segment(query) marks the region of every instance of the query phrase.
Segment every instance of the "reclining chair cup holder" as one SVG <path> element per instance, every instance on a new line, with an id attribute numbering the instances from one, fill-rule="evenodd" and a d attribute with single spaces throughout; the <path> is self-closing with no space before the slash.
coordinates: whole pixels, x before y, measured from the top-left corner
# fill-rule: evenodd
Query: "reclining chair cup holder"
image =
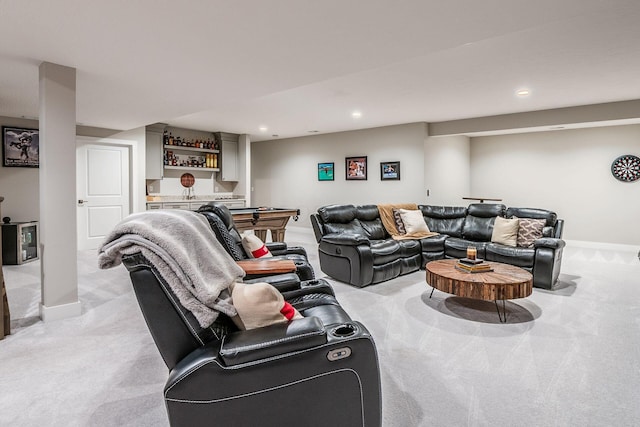
<path id="1" fill-rule="evenodd" d="M 346 324 L 341 324 L 335 327 L 330 330 L 330 334 L 338 338 L 345 338 L 350 337 L 358 333 L 358 328 L 355 324 L 345 323 Z"/>

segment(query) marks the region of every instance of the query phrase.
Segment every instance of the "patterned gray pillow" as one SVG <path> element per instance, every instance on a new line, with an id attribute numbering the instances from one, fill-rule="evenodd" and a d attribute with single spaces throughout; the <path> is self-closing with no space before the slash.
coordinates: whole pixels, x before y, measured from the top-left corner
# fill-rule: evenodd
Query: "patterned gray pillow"
<path id="1" fill-rule="evenodd" d="M 393 209 L 394 223 L 395 221 L 396 228 L 400 234 L 406 234 L 406 229 L 403 221 L 402 220 L 399 210 L 395 209 Z"/>
<path id="2" fill-rule="evenodd" d="M 517 246 L 519 247 L 532 248 L 536 239 L 543 237 L 543 229 L 546 223 L 546 219 L 519 218 L 519 224 L 517 240 Z"/>

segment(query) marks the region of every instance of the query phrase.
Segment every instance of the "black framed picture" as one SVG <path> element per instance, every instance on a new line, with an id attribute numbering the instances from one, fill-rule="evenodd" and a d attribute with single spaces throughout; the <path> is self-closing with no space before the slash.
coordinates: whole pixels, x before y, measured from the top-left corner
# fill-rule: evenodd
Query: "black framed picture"
<path id="1" fill-rule="evenodd" d="M 334 181 L 334 162 L 327 162 L 325 163 L 318 163 L 318 181 Z"/>
<path id="2" fill-rule="evenodd" d="M 380 162 L 380 168 L 381 180 L 400 180 L 400 161 L 394 161 L 392 162 Z"/>
<path id="3" fill-rule="evenodd" d="M 32 129 L 4 126 L 2 127 L 3 147 L 3 166 L 8 167 L 39 167 L 39 129 Z"/>
<path id="4" fill-rule="evenodd" d="M 345 164 L 346 180 L 367 180 L 367 156 L 361 156 L 357 157 L 345 157 Z"/>

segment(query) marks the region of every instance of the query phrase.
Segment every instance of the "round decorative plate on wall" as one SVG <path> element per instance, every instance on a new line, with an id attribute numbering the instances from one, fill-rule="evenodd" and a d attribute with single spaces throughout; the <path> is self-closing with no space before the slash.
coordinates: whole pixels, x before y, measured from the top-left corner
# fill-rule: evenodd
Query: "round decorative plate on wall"
<path id="1" fill-rule="evenodd" d="M 186 188 L 189 188 L 193 186 L 195 182 L 195 180 L 194 176 L 190 173 L 183 173 L 180 178 L 181 185 Z"/>
<path id="2" fill-rule="evenodd" d="M 614 177 L 619 180 L 625 182 L 632 182 L 640 179 L 640 158 L 633 155 L 623 155 L 614 160 L 611 166 L 611 171 Z"/>

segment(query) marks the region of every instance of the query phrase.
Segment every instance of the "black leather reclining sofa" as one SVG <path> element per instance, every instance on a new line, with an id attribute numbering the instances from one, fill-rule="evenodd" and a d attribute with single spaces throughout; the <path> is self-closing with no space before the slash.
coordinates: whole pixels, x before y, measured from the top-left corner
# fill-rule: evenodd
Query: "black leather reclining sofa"
<path id="1" fill-rule="evenodd" d="M 154 341 L 170 373 L 164 389 L 164 398 L 170 426 L 220 425 L 241 426 L 281 426 L 287 419 L 304 426 L 342 425 L 347 426 L 380 427 L 382 421 L 380 379 L 376 348 L 372 337 L 364 325 L 352 319 L 338 302 L 330 285 L 322 279 L 303 280 L 309 275 L 313 278 L 313 270 L 309 271 L 304 249 L 280 243 L 270 246 L 275 253 L 293 260 L 297 268 L 296 273 L 257 277 L 243 283 L 262 281 L 271 283 L 304 318 L 245 331 L 241 330 L 224 314 L 220 314 L 214 324 L 206 328 L 201 326 L 191 312 L 182 305 L 176 295 L 151 262 L 140 253 L 123 256 L 123 263 L 128 270 L 141 309 Z M 233 233 L 235 227 L 227 208 L 213 206 L 200 212 L 208 219 L 216 237 L 232 258 L 241 247 Z"/>
<path id="2" fill-rule="evenodd" d="M 209 328 L 202 328 L 193 315 L 180 302 L 169 286 L 148 260 L 140 254 L 124 256 L 123 263 L 127 268 L 141 309 L 155 343 L 170 373 L 164 388 L 164 401 L 171 426 L 223 425 L 236 426 L 280 426 L 284 417 L 306 426 L 344 425 L 367 427 L 379 427 L 381 423 L 380 381 L 376 349 L 368 330 L 344 311 L 332 295 L 304 292 L 298 296 L 295 291 L 282 294 L 305 318 L 241 332 L 223 313 Z"/>
<path id="3" fill-rule="evenodd" d="M 311 221 L 318 244 L 320 265 L 323 272 L 338 280 L 360 287 L 378 283 L 424 268 L 429 261 L 446 258 L 462 258 L 466 256 L 466 247 L 473 246 L 477 247 L 478 258 L 514 265 L 529 271 L 533 274 L 533 287 L 552 289 L 558 279 L 565 242 L 561 239 L 564 222 L 552 211 L 530 208 L 508 208 L 504 205 L 478 203 L 463 207 L 419 205 L 429 230 L 440 234 L 417 240 L 393 240 L 383 225 L 376 205 L 332 205 L 319 208 L 317 212 L 311 215 Z M 493 225 L 497 216 L 506 217 L 545 219 L 543 237 L 536 240 L 533 248 L 515 247 L 491 242 Z"/>

